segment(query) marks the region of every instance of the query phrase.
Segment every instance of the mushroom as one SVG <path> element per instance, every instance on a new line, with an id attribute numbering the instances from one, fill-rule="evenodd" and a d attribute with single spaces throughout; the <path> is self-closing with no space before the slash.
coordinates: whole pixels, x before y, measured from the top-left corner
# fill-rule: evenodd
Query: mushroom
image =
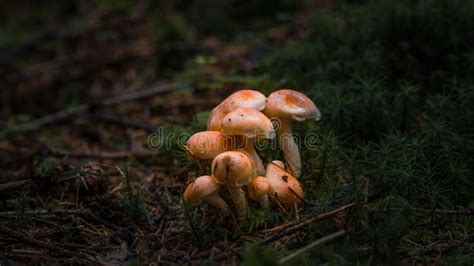
<path id="1" fill-rule="evenodd" d="M 294 176 L 299 177 L 301 173 L 301 157 L 296 143 L 293 138 L 291 124 L 293 120 L 303 122 L 301 121 L 312 120 L 319 121 L 321 117 L 321 113 L 312 100 L 302 93 L 293 90 L 286 89 L 272 92 L 267 98 L 264 113 L 272 120 L 278 119 L 280 123 L 277 129 L 278 131 L 280 148 L 283 150 L 285 160 Z"/>
<path id="2" fill-rule="evenodd" d="M 262 176 L 256 176 L 251 182 L 248 187 L 248 192 L 249 196 L 252 200 L 256 200 L 260 202 L 261 207 L 267 209 L 269 206 L 268 194 L 270 189 L 270 185 L 268 180 L 266 177 Z"/>
<path id="3" fill-rule="evenodd" d="M 230 135 L 242 138 L 242 150 L 247 153 L 254 163 L 255 168 L 254 176 L 260 175 L 264 175 L 265 171 L 262 161 L 256 151 L 254 146 L 256 138 L 273 138 L 275 134 L 271 121 L 262 113 L 254 109 L 246 108 L 237 108 L 237 109 L 227 114 L 224 118 L 221 125 L 221 132 L 226 136 Z"/>
<path id="4" fill-rule="evenodd" d="M 224 100 L 210 112 L 207 128 L 209 130 L 220 130 L 222 121 L 224 117 L 230 112 L 237 108 L 251 108 L 256 110 L 261 111 L 265 108 L 265 96 L 261 93 L 257 91 L 253 90 L 239 90 L 228 97 Z"/>
<path id="5" fill-rule="evenodd" d="M 252 179 L 253 169 L 253 165 L 249 157 L 244 153 L 237 151 L 227 151 L 220 154 L 215 157 L 212 163 L 212 174 L 220 185 L 226 185 L 232 200 L 240 217 L 244 216 L 247 205 L 245 194 L 241 187 L 248 184 Z"/>
<path id="6" fill-rule="evenodd" d="M 190 137 L 186 144 L 185 148 L 188 153 L 194 158 L 201 160 L 210 160 L 214 159 L 214 157 L 223 152 L 231 149 L 230 138 L 226 138 L 221 132 L 217 131 L 205 131 L 194 134 Z"/>
<path id="7" fill-rule="evenodd" d="M 220 185 L 218 183 L 215 177 L 207 175 L 198 177 L 193 183 L 188 185 L 184 193 L 184 201 L 191 206 L 194 206 L 201 203 L 203 201 L 219 209 L 221 213 L 225 214 L 229 212 L 229 208 L 225 201 L 219 196 Z"/>
<path id="8" fill-rule="evenodd" d="M 270 188 L 270 195 L 278 200 L 281 205 L 287 209 L 291 209 L 299 205 L 304 197 L 304 193 L 302 188 L 300 184 L 296 178 L 279 166 L 283 163 L 280 161 L 273 161 L 267 165 L 265 175 L 269 182 Z"/>

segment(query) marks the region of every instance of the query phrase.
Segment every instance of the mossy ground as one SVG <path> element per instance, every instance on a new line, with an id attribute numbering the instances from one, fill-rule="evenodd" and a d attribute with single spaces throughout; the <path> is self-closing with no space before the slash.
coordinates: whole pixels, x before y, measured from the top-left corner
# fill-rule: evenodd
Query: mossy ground
<path id="1" fill-rule="evenodd" d="M 25 184 L 2 191 L 0 202 L 2 261 L 61 263 L 69 262 L 148 263 L 242 263 L 246 265 L 272 264 L 321 237 L 344 228 L 349 233 L 331 242 L 320 245 L 291 260 L 290 264 L 410 264 L 414 263 L 471 264 L 474 260 L 474 104 L 474 3 L 470 1 L 349 1 L 308 3 L 304 7 L 282 0 L 269 4 L 263 0 L 240 4 L 232 1 L 199 0 L 152 3 L 145 1 L 96 1 L 89 3 L 51 4 L 41 1 L 34 5 L 9 4 L 2 23 L 4 29 L 0 34 L 0 75 L 2 88 L 0 162 L 2 183 L 27 180 Z M 238 225 L 231 217 L 223 217 L 205 205 L 192 210 L 180 203 L 185 184 L 208 170 L 189 159 L 181 145 L 188 135 L 205 129 L 208 111 L 231 92 L 244 87 L 258 89 L 266 93 L 282 88 L 294 88 L 305 93 L 316 102 L 323 115 L 321 122 L 294 125 L 298 136 L 313 136 L 302 146 L 303 170 L 301 181 L 305 190 L 305 205 L 298 213 L 300 220 L 353 202 L 357 205 L 338 217 L 315 222 L 280 240 L 267 245 L 257 243 L 270 234 L 264 230 L 294 221 L 294 214 L 250 208 L 247 220 Z M 124 95 L 170 81 L 186 83 L 178 90 L 115 105 L 103 105 L 113 95 Z M 41 127 L 26 128 L 29 122 L 59 110 L 67 110 L 72 114 Z M 172 136 L 168 147 L 150 152 L 147 141 L 160 127 L 163 136 Z M 263 148 L 260 152 L 265 161 L 282 158 L 277 150 Z M 77 252 L 73 259 L 68 252 Z"/>

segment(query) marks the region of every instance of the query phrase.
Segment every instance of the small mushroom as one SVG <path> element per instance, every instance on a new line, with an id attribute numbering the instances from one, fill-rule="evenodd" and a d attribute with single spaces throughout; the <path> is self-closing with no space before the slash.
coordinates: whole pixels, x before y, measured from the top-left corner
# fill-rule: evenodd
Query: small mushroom
<path id="1" fill-rule="evenodd" d="M 263 176 L 256 176 L 251 182 L 248 187 L 248 193 L 250 198 L 259 202 L 261 206 L 261 207 L 266 209 L 269 208 L 269 203 L 268 194 L 270 190 L 270 186 L 269 182 L 267 178 Z"/>
<path id="2" fill-rule="evenodd" d="M 249 157 L 244 153 L 237 151 L 227 151 L 216 156 L 212 163 L 212 175 L 216 177 L 217 182 L 222 185 L 226 185 L 232 200 L 240 217 L 244 216 L 247 205 L 244 191 L 242 190 L 242 186 L 247 185 L 252 179 L 253 169 L 253 165 Z"/>
<path id="3" fill-rule="evenodd" d="M 299 205 L 304 197 L 304 193 L 302 188 L 300 184 L 296 178 L 279 166 L 283 162 L 279 161 L 273 161 L 267 165 L 265 175 L 269 182 L 270 188 L 270 195 L 278 200 L 279 203 L 287 209 L 293 209 L 294 207 Z"/>
<path id="4" fill-rule="evenodd" d="M 254 172 L 255 170 L 254 176 L 260 175 L 264 175 L 265 171 L 263 164 L 255 149 L 254 145 L 257 138 L 273 138 L 275 134 L 271 121 L 262 113 L 254 109 L 246 108 L 239 108 L 227 114 L 222 121 L 221 128 L 222 133 L 227 136 L 241 136 L 243 143 L 242 148 L 250 157 L 254 163 L 255 167 Z"/>
<path id="5" fill-rule="evenodd" d="M 195 134 L 190 137 L 186 144 L 186 151 L 194 158 L 201 160 L 211 160 L 219 154 L 232 148 L 231 139 L 226 137 L 219 131 L 203 131 Z"/>
<path id="6" fill-rule="evenodd" d="M 226 203 L 219 195 L 220 186 L 217 181 L 213 176 L 206 175 L 198 177 L 193 183 L 188 185 L 184 193 L 184 198 L 185 202 L 191 206 L 194 206 L 201 203 L 203 201 L 207 203 L 212 206 L 216 207 L 221 213 L 225 214 L 229 212 L 229 208 Z"/>
<path id="7" fill-rule="evenodd" d="M 239 90 L 228 97 L 212 110 L 209 117 L 207 128 L 209 130 L 219 131 L 224 117 L 230 112 L 237 108 L 251 108 L 256 110 L 261 111 L 265 108 L 265 96 L 261 93 L 257 91 L 253 90 Z"/>
<path id="8" fill-rule="evenodd" d="M 291 124 L 293 120 L 302 122 L 303 121 L 312 120 L 319 121 L 321 117 L 321 113 L 312 100 L 302 93 L 293 90 L 286 89 L 282 90 L 276 91 L 269 95 L 266 101 L 266 106 L 264 112 L 270 119 L 279 121 L 278 130 L 280 148 L 283 150 L 285 160 L 288 164 L 290 170 L 294 176 L 299 177 L 301 173 L 301 159 L 297 144 L 296 143 L 293 138 Z"/>

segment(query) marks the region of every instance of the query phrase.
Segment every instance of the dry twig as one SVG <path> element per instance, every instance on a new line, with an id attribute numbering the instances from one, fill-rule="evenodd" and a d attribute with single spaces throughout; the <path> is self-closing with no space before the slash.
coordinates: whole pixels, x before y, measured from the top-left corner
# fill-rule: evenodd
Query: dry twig
<path id="1" fill-rule="evenodd" d="M 310 244 L 294 252 L 289 255 L 284 257 L 279 260 L 279 264 L 284 264 L 291 260 L 292 259 L 307 251 L 316 246 L 321 244 L 335 239 L 346 234 L 346 230 L 341 230 L 326 236 L 318 239 Z"/>
<path id="2" fill-rule="evenodd" d="M 166 93 L 171 91 L 181 89 L 188 88 L 189 84 L 185 82 L 176 82 L 169 84 L 162 84 L 156 85 L 146 90 L 136 91 L 122 95 L 120 95 L 99 101 L 95 106 L 110 106 L 121 103 L 125 102 L 132 101 L 154 96 L 160 94 Z M 56 113 L 50 114 L 35 120 L 26 123 L 21 126 L 19 132 L 30 132 L 38 130 L 45 126 L 70 118 L 76 114 L 82 113 L 88 110 L 93 105 L 87 104 L 81 104 L 73 110 L 63 110 Z"/>
<path id="3" fill-rule="evenodd" d="M 278 232 L 271 235 L 262 240 L 262 243 L 267 244 L 271 243 L 281 238 L 294 232 L 302 227 L 311 223 L 315 221 L 333 216 L 338 213 L 355 206 L 355 202 L 350 204 L 346 205 L 334 210 L 313 216 L 292 224 L 286 225 L 282 227 L 277 227 Z M 270 231 L 275 231 L 271 229 Z"/>

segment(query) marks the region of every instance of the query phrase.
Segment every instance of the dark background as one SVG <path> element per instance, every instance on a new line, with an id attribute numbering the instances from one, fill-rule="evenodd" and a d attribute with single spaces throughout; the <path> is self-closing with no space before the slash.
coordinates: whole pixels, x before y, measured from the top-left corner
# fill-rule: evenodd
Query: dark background
<path id="1" fill-rule="evenodd" d="M 0 16 L 0 261 L 35 263 L 201 263 L 214 261 L 218 263 L 270 264 L 321 237 L 342 228 L 349 232 L 343 237 L 309 250 L 291 261 L 295 263 L 367 264 L 394 263 L 437 263 L 472 264 L 474 245 L 473 193 L 474 121 L 474 1 L 447 0 L 407 1 L 301 1 L 277 0 L 238 1 L 228 0 L 158 1 L 99 0 L 93 1 L 18 1 L 2 3 Z M 257 89 L 266 94 L 281 88 L 292 88 L 306 93 L 322 111 L 321 122 L 295 125 L 295 132 L 303 136 L 316 132 L 319 149 L 302 148 L 303 174 L 300 181 L 305 189 L 306 201 L 299 214 L 301 219 L 354 202 L 357 206 L 340 216 L 311 224 L 279 241 L 264 246 L 255 242 L 270 234 L 264 230 L 294 221 L 295 216 L 279 212 L 254 209 L 247 221 L 237 224 L 204 205 L 190 211 L 179 202 L 184 186 L 207 171 L 188 158 L 177 141 L 172 141 L 170 149 L 150 150 L 146 140 L 161 127 L 165 135 L 188 135 L 205 129 L 208 112 L 231 92 L 244 88 Z M 260 150 L 264 161 L 283 158 L 278 151 Z"/>

